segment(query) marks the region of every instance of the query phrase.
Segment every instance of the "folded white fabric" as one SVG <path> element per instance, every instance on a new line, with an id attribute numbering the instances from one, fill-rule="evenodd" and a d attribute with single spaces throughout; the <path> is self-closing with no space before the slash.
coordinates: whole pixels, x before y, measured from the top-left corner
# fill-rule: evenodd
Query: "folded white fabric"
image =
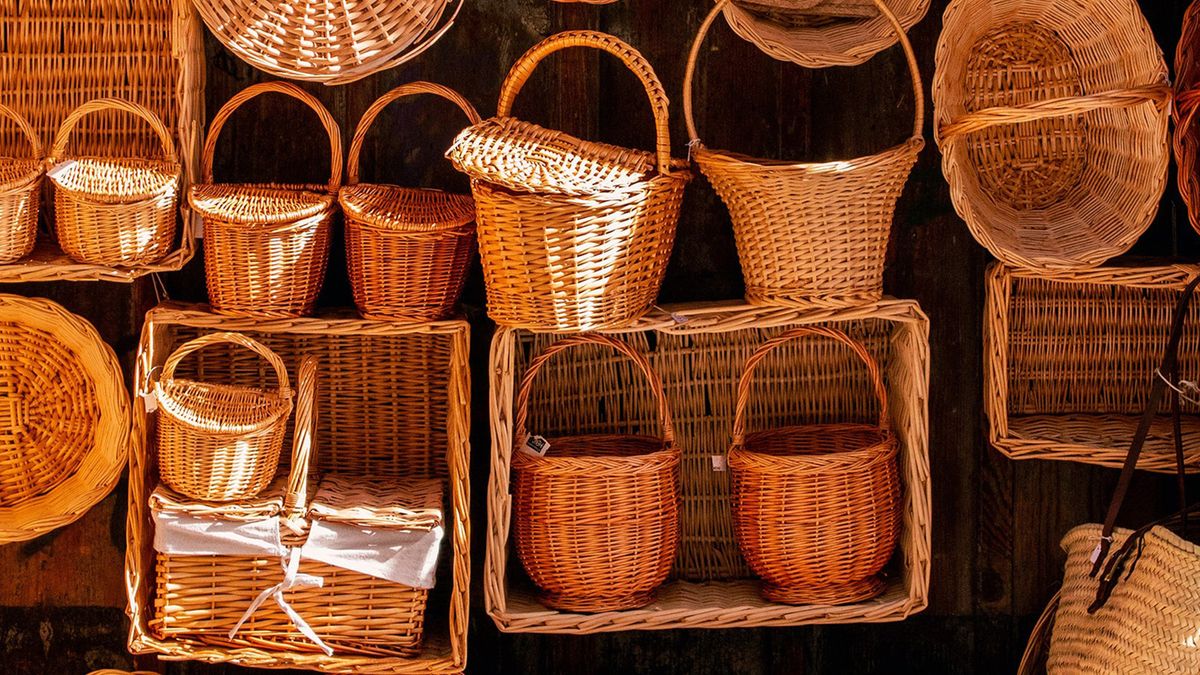
<path id="1" fill-rule="evenodd" d="M 351 524 L 313 520 L 301 554 L 303 558 L 350 570 L 374 577 L 416 588 L 429 589 L 434 587 L 440 544 L 445 532 L 441 525 L 428 530 L 400 530 L 381 528 L 364 528 Z"/>
<path id="2" fill-rule="evenodd" d="M 155 510 L 153 514 L 155 529 L 154 549 L 165 554 L 179 555 L 284 556 L 287 551 L 281 542 L 279 516 L 258 520 L 242 521 L 221 519 L 211 516 L 187 515 Z"/>

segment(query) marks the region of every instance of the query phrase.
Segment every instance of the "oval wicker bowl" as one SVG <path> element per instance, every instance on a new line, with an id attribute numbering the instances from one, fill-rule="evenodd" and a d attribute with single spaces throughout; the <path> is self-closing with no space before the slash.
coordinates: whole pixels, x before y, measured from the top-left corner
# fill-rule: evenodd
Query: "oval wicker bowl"
<path id="1" fill-rule="evenodd" d="M 1183 22 L 1182 34 L 1178 44 L 1175 60 L 1176 94 L 1173 110 L 1175 125 L 1173 145 L 1178 168 L 1177 179 L 1179 189 L 1188 209 L 1190 221 L 1194 230 L 1200 233 L 1200 126 L 1196 115 L 1200 110 L 1200 2 L 1192 2 L 1186 11 Z"/>
<path id="2" fill-rule="evenodd" d="M 43 171 L 42 160 L 42 144 L 36 132 L 27 120 L 13 109 L 0 104 L 0 117 L 11 121 L 30 144 L 29 157 L 0 157 L 0 236 L 0 264 L 12 263 L 29 255 L 32 251 L 36 241 Z"/>
<path id="3" fill-rule="evenodd" d="M 955 0 L 946 11 L 937 50 L 933 96 L 936 113 L 935 127 L 953 202 L 977 240 L 1004 262 L 1022 267 L 1067 269 L 1094 266 L 1128 250 L 1151 223 L 1164 188 L 1168 165 L 1167 130 L 1170 95 L 1164 59 L 1140 10 L 1132 0 L 1034 0 L 1000 3 L 985 0 Z"/>

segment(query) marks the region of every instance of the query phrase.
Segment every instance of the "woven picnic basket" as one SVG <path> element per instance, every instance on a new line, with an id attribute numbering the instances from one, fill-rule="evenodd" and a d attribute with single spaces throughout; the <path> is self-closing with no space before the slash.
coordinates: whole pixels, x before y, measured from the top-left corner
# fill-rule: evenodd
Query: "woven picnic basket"
<path id="1" fill-rule="evenodd" d="M 192 207 L 203 216 L 205 268 L 210 302 L 216 312 L 233 315 L 287 317 L 311 314 L 325 276 L 328 259 L 331 225 L 342 175 L 341 131 L 329 111 L 313 96 L 292 83 L 266 82 L 245 88 L 226 103 L 212 120 L 202 155 L 202 183 L 193 187 L 189 197 Z M 331 177 L 327 185 L 289 184 L 213 184 L 213 161 L 217 140 L 226 121 L 243 103 L 268 92 L 280 93 L 297 99 L 315 111 L 329 138 L 331 153 Z"/>
<path id="2" fill-rule="evenodd" d="M 749 303 L 760 304 L 835 307 L 870 303 L 882 297 L 882 275 L 895 206 L 923 146 L 924 96 L 915 56 L 901 26 L 882 0 L 873 0 L 881 15 L 889 19 L 903 49 L 911 75 L 915 106 L 912 136 L 903 143 L 874 155 L 834 162 L 802 163 L 762 159 L 707 147 L 700 141 L 693 114 L 693 79 L 702 44 L 711 26 L 730 0 L 722 0 L 713 7 L 695 37 L 688 60 L 684 86 L 684 111 L 694 159 L 729 209 Z"/>
<path id="3" fill-rule="evenodd" d="M 615 37 L 592 31 L 567 31 L 541 41 L 517 60 L 503 83 L 496 116 L 461 132 L 448 154 L 457 168 L 470 176 L 476 204 L 480 255 L 487 289 L 489 316 L 502 325 L 535 329 L 570 331 L 610 328 L 628 324 L 654 306 L 673 245 L 683 191 L 691 176 L 684 162 L 671 160 L 667 97 L 653 69 L 639 52 Z M 514 99 L 540 62 L 550 54 L 571 47 L 592 47 L 616 56 L 637 75 L 650 97 L 658 142 L 653 153 L 582 140 L 510 117 Z"/>
<path id="4" fill-rule="evenodd" d="M 878 364 L 863 345 L 834 327 L 810 326 L 789 330 L 763 343 L 747 360 L 738 385 L 732 444 L 727 461 L 732 475 L 732 505 L 734 529 L 740 550 L 751 568 L 764 580 L 763 598 L 778 603 L 834 605 L 865 601 L 881 593 L 886 586 L 879 574 L 893 554 L 899 534 L 901 502 L 896 439 L 890 430 L 888 398 Z M 878 425 L 840 423 L 782 427 L 746 434 L 746 420 L 755 369 L 761 361 L 786 342 L 809 336 L 828 338 L 849 346 L 866 365 L 880 408 Z"/>
<path id="5" fill-rule="evenodd" d="M 186 497 L 209 501 L 226 501 L 254 497 L 270 483 L 277 469 L 288 417 L 292 409 L 292 394 L 286 368 L 278 355 L 260 343 L 239 333 L 223 332 L 203 336 L 185 343 L 167 359 L 154 390 L 160 412 L 157 435 L 160 477 L 165 484 Z M 275 373 L 277 389 L 218 384 L 176 377 L 175 371 L 183 359 L 200 349 L 225 343 L 240 346 L 263 358 Z"/>
<path id="6" fill-rule="evenodd" d="M 1188 208 L 1190 221 L 1194 230 L 1200 233 L 1200 130 L 1197 126 L 1197 113 L 1200 108 L 1200 2 L 1191 2 L 1185 13 L 1182 26 L 1182 34 L 1178 44 L 1175 59 L 1176 90 L 1173 111 L 1175 126 L 1173 137 L 1173 146 L 1178 168 L 1177 182 L 1180 192 Z"/>
<path id="7" fill-rule="evenodd" d="M 453 12 L 447 13 L 451 0 L 241 0 L 194 0 L 195 8 L 216 38 L 236 55 L 256 68 L 280 77 L 319 82 L 329 85 L 346 84 L 411 60 L 436 43 L 451 27 L 464 0 L 458 0 Z"/>
<path id="8" fill-rule="evenodd" d="M 55 230 L 58 242 L 65 253 L 77 262 L 111 266 L 139 266 L 154 263 L 169 253 L 174 243 L 178 216 L 177 203 L 182 173 L 170 131 L 152 111 L 138 104 L 115 98 L 100 98 L 81 105 L 66 117 L 56 136 L 48 162 L 52 165 L 48 172 L 55 194 Z M 79 156 L 68 151 L 74 129 L 85 116 L 112 111 L 133 115 L 148 123 L 162 145 L 163 157 L 159 159 L 128 157 Z"/>
<path id="9" fill-rule="evenodd" d="M 860 65 L 879 52 L 896 44 L 897 38 L 892 16 L 901 23 L 901 32 L 906 31 L 922 19 L 928 10 L 930 0 L 888 0 L 886 15 L 874 0 L 734 0 L 724 5 L 723 13 L 731 28 L 741 37 L 777 60 L 789 61 L 812 68 Z"/>
<path id="10" fill-rule="evenodd" d="M 0 116 L 12 122 L 27 142 L 30 157 L 0 157 L 0 223 L 4 223 L 0 235 L 0 263 L 11 263 L 26 257 L 32 252 L 36 241 L 43 170 L 41 142 L 35 130 L 23 116 L 8 106 L 0 105 Z"/>
<path id="11" fill-rule="evenodd" d="M 367 133 L 380 112 L 396 99 L 418 94 L 437 95 L 459 106 L 472 125 L 481 121 L 473 106 L 454 90 L 429 82 L 415 82 L 397 87 L 380 98 L 367 110 L 357 127 L 348 156 L 348 184 L 339 192 L 339 202 L 345 214 L 347 261 L 355 302 L 364 318 L 421 321 L 439 320 L 452 313 L 461 293 L 475 244 L 475 203 L 469 195 L 452 194 L 438 190 L 401 187 L 395 185 L 359 183 L 359 157 Z"/>
<path id="12" fill-rule="evenodd" d="M 943 153 L 943 171 L 950 184 L 953 203 L 975 238 L 998 258 L 1011 265 L 1037 269 L 1093 267 L 1128 250 L 1152 222 L 1165 186 L 1169 155 L 1167 135 L 1171 94 L 1163 55 L 1134 0 L 1038 0 L 998 3 L 987 0 L 954 0 L 947 9 L 937 49 L 934 85 L 935 135 Z"/>
<path id="13" fill-rule="evenodd" d="M 607 336 L 588 334 L 560 339 L 547 347 L 531 361 L 521 381 L 516 400 L 512 468 L 515 479 L 515 533 L 518 555 L 531 579 L 542 590 L 541 601 L 550 608 L 575 612 L 603 612 L 641 607 L 650 603 L 670 572 L 679 538 L 679 450 L 675 444 L 669 408 L 661 383 L 645 356 L 625 343 Z M 529 395 L 539 371 L 559 352 L 589 345 L 608 347 L 634 362 L 651 387 L 662 426 L 662 437 L 611 434 L 551 437 L 542 457 L 526 451 Z"/>

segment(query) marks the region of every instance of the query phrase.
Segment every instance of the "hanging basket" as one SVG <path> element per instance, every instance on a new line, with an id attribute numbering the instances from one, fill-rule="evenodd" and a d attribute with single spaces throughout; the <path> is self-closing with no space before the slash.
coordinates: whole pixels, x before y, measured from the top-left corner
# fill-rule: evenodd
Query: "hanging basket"
<path id="1" fill-rule="evenodd" d="M 171 251 L 175 240 L 178 216 L 177 203 L 182 173 L 170 131 L 154 113 L 141 105 L 115 98 L 102 98 L 84 104 L 70 113 L 60 127 L 51 151 L 49 177 L 55 188 L 55 230 L 58 242 L 65 253 L 77 262 L 109 266 L 141 266 L 157 262 Z M 163 158 L 154 160 L 131 157 L 77 156 L 68 152 L 72 134 L 79 121 L 89 115 L 111 111 L 127 113 L 147 122 L 162 145 Z"/>
<path id="2" fill-rule="evenodd" d="M 13 109 L 0 104 L 0 116 L 8 119 L 15 124 L 30 146 L 30 156 L 26 158 L 10 157 L 0 157 L 0 222 L 4 226 L 0 231 L 0 264 L 12 263 L 28 256 L 32 251 L 36 241 L 43 170 L 41 161 L 42 147 L 39 137 L 28 121 Z"/>
<path id="3" fill-rule="evenodd" d="M 530 49 L 514 65 L 502 86 L 497 115 L 460 133 L 448 154 L 456 167 L 471 177 L 476 202 L 480 253 L 488 296 L 488 314 L 499 324 L 532 329 L 574 331 L 625 326 L 648 311 L 655 303 L 672 248 L 684 188 L 691 176 L 684 163 L 670 159 L 667 97 L 651 66 L 636 50 L 613 36 L 591 31 L 570 31 L 554 35 Z M 513 101 L 538 64 L 549 54 L 571 47 L 590 47 L 615 55 L 639 77 L 651 100 L 657 135 L 657 149 L 652 153 L 586 141 L 510 117 Z"/>
<path id="4" fill-rule="evenodd" d="M 359 158 L 365 136 L 379 113 L 395 100 L 417 94 L 433 94 L 458 105 L 473 125 L 481 120 L 472 105 L 457 93 L 438 84 L 415 82 L 395 88 L 372 105 L 360 121 L 352 141 L 348 161 L 348 185 L 340 190 L 339 201 L 345 215 L 348 268 L 356 305 L 364 318 L 415 321 L 441 320 L 453 312 L 464 285 L 475 241 L 475 212 L 473 199 L 468 195 L 390 185 L 359 183 Z"/>
<path id="5" fill-rule="evenodd" d="M 933 97 L 936 115 L 935 129 L 954 206 L 979 242 L 1006 264 L 1035 269 L 1073 269 L 1093 267 L 1128 250 L 1153 221 L 1165 184 L 1168 163 L 1167 132 L 1171 95 L 1162 54 L 1138 6 L 1131 0 L 1036 0 L 999 4 L 986 0 L 955 0 L 947 10 L 937 49 Z"/>
<path id="6" fill-rule="evenodd" d="M 167 359 L 154 391 L 159 406 L 158 443 L 160 477 L 164 483 L 177 492 L 190 498 L 209 501 L 227 501 L 254 497 L 270 483 L 277 469 L 287 421 L 292 408 L 292 396 L 286 369 L 280 357 L 263 345 L 241 334 L 225 332 L 206 335 L 184 344 Z M 206 347 L 223 343 L 243 347 L 265 359 L 276 375 L 278 386 L 276 390 L 209 383 L 174 377 L 178 365 L 187 355 Z"/>
<path id="7" fill-rule="evenodd" d="M 729 3 L 723 0 L 711 10 L 693 42 L 684 82 L 684 108 L 693 157 L 729 209 L 745 281 L 747 301 L 756 304 L 837 307 L 870 303 L 882 298 L 882 275 L 895 206 L 924 143 L 922 133 L 924 116 L 923 91 L 916 59 L 901 26 L 881 0 L 874 0 L 880 13 L 889 18 L 905 54 L 911 74 L 915 105 L 912 137 L 904 143 L 877 154 L 844 161 L 801 163 L 760 159 L 707 147 L 700 141 L 693 116 L 692 83 L 702 44 L 715 18 Z"/>
<path id="8" fill-rule="evenodd" d="M 341 133 L 331 114 L 317 99 L 295 85 L 282 82 L 265 82 L 246 88 L 229 100 L 214 117 L 205 143 L 202 159 L 203 183 L 192 187 L 189 203 L 203 217 L 205 266 L 209 297 L 213 310 L 225 314 L 262 317 L 292 317 L 311 314 L 325 277 L 329 250 L 331 222 L 336 209 L 336 195 L 341 184 L 342 160 Z M 220 132 L 228 118 L 244 103 L 268 91 L 285 94 L 301 101 L 317 114 L 329 138 L 331 150 L 331 177 L 327 185 L 263 184 L 213 184 L 213 157 Z"/>
<path id="9" fill-rule="evenodd" d="M 748 565 L 765 581 L 761 593 L 769 602 L 832 605 L 861 602 L 879 594 L 886 587 L 879 574 L 894 552 L 899 534 L 901 505 L 897 458 L 897 441 L 890 429 L 887 392 L 877 364 L 863 345 L 839 330 L 818 326 L 793 329 L 765 342 L 747 360 L 738 387 L 732 442 L 728 460 L 732 478 L 732 505 L 735 535 Z M 879 425 L 841 423 L 784 427 L 746 434 L 745 420 L 755 368 L 768 355 L 786 342 L 808 336 L 826 337 L 848 345 L 867 366 L 880 407 Z"/>
<path id="10" fill-rule="evenodd" d="M 1173 112 L 1175 127 L 1173 138 L 1173 147 L 1178 169 L 1177 179 L 1179 190 L 1187 206 L 1193 229 L 1200 233 L 1200 130 L 1197 126 L 1197 112 L 1200 108 L 1200 3 L 1193 1 L 1185 12 L 1181 37 L 1177 47 L 1175 62 L 1176 91 Z"/>
<path id="11" fill-rule="evenodd" d="M 515 478 L 515 533 L 518 555 L 534 583 L 542 590 L 541 601 L 550 608 L 575 612 L 605 612 L 640 607 L 650 603 L 670 571 L 679 539 L 679 451 L 675 444 L 668 403 L 659 380 L 644 356 L 623 342 L 603 335 L 579 335 L 556 341 L 534 358 L 523 376 L 517 396 L 512 467 Z M 532 385 L 541 368 L 557 353 L 584 345 L 607 346 L 633 361 L 650 384 L 663 428 L 662 437 L 613 434 L 550 437 L 541 457 L 526 450 L 528 402 Z"/>

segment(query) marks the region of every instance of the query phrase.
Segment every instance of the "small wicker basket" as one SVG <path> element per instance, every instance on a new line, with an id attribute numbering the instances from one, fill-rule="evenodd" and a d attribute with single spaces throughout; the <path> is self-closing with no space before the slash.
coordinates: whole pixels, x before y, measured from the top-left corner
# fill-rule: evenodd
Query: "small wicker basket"
<path id="1" fill-rule="evenodd" d="M 835 605 L 865 601 L 881 593 L 885 586 L 879 574 L 893 554 L 899 533 L 901 504 L 896 439 L 890 430 L 887 393 L 878 365 L 863 345 L 837 329 L 812 325 L 787 331 L 765 342 L 748 358 L 738 386 L 732 444 L 727 461 L 732 475 L 732 506 L 736 539 L 749 566 L 765 581 L 761 592 L 768 601 L 789 604 Z M 827 337 L 849 346 L 867 366 L 881 408 L 879 425 L 841 423 L 783 427 L 747 434 L 745 426 L 755 367 L 770 353 L 787 342 L 807 336 Z"/>
<path id="2" fill-rule="evenodd" d="M 565 338 L 550 345 L 529 363 L 517 394 L 512 468 L 515 478 L 515 533 L 518 555 L 534 583 L 543 591 L 541 599 L 546 606 L 565 611 L 592 613 L 636 608 L 649 604 L 670 571 L 679 539 L 679 451 L 675 444 L 668 403 L 659 380 L 645 357 L 627 344 L 608 336 L 587 334 Z M 548 452 L 541 457 L 524 450 L 528 436 L 526 429 L 529 395 L 538 372 L 556 353 L 584 345 L 608 346 L 634 362 L 650 384 L 663 428 L 661 437 L 608 434 L 549 438 Z"/>
<path id="3" fill-rule="evenodd" d="M 489 316 L 502 325 L 544 330 L 577 331 L 624 326 L 646 313 L 655 303 L 674 241 L 684 188 L 691 177 L 685 163 L 671 160 L 667 96 L 651 66 L 641 54 L 616 37 L 592 31 L 569 31 L 550 36 L 526 52 L 513 66 L 502 86 L 497 115 L 462 132 L 448 153 L 457 168 L 470 176 L 476 201 L 480 254 L 487 290 Z M 586 141 L 510 117 L 514 99 L 540 62 L 552 53 L 571 47 L 590 47 L 615 55 L 639 77 L 651 101 L 658 145 L 653 153 Z"/>
<path id="4" fill-rule="evenodd" d="M 0 223 L 4 224 L 0 232 L 0 264 L 11 263 L 26 257 L 32 252 L 36 241 L 43 169 L 42 160 L 42 144 L 35 130 L 24 117 L 11 108 L 0 104 L 0 116 L 13 122 L 30 145 L 30 158 L 0 157 Z"/>
<path id="5" fill-rule="evenodd" d="M 209 297 L 214 311 L 225 314 L 261 317 L 292 317 L 311 314 L 325 277 L 331 234 L 331 222 L 336 209 L 336 196 L 342 180 L 341 132 L 329 111 L 313 96 L 292 83 L 264 82 L 244 89 L 228 101 L 212 120 L 202 155 L 203 183 L 193 187 L 189 196 L 191 206 L 203 217 L 205 266 Z M 244 103 L 268 91 L 285 94 L 301 101 L 315 111 L 328 135 L 331 149 L 331 177 L 327 185 L 259 184 L 213 184 L 213 162 L 217 140 L 227 119 Z"/>
<path id="6" fill-rule="evenodd" d="M 292 396 L 286 369 L 280 357 L 263 345 L 238 333 L 225 332 L 206 335 L 184 344 L 168 358 L 154 390 L 159 408 L 158 438 L 159 470 L 162 481 L 177 492 L 190 498 L 208 501 L 227 501 L 254 497 L 270 483 L 277 470 L 287 420 L 292 408 Z M 278 383 L 276 390 L 207 383 L 175 377 L 176 368 L 185 357 L 203 348 L 224 343 L 244 347 L 266 360 L 275 373 Z"/>
<path id="7" fill-rule="evenodd" d="M 77 262 L 100 265 L 133 267 L 154 263 L 169 253 L 174 243 L 179 215 L 177 205 L 182 173 L 171 133 L 158 116 L 143 106 L 117 98 L 101 98 L 81 105 L 69 114 L 58 131 L 48 161 L 53 165 L 47 174 L 55 188 L 55 230 L 59 244 L 65 253 Z M 128 113 L 148 122 L 162 146 L 163 158 L 154 160 L 124 157 L 73 156 L 68 151 L 73 131 L 84 116 L 112 111 Z"/>
<path id="8" fill-rule="evenodd" d="M 703 42 L 712 24 L 730 0 L 722 0 L 713 7 L 697 34 L 688 59 L 684 85 L 684 113 L 691 140 L 692 156 L 730 210 L 748 301 L 754 304 L 839 307 L 869 303 L 882 298 L 882 277 L 895 206 L 923 146 L 924 96 L 916 59 L 901 25 L 881 0 L 873 0 L 880 14 L 890 20 L 908 62 L 916 107 L 912 135 L 906 142 L 877 154 L 844 161 L 807 163 L 767 160 L 708 148 L 700 141 L 693 116 L 692 81 Z"/>
<path id="9" fill-rule="evenodd" d="M 348 183 L 339 193 L 339 202 L 345 214 L 346 242 L 349 274 L 356 304 L 364 318 L 415 321 L 441 320 L 452 313 L 463 288 L 475 243 L 475 211 L 472 197 L 435 190 L 411 188 L 392 185 L 359 183 L 359 157 L 367 133 L 379 113 L 395 100 L 417 94 L 433 94 L 458 105 L 472 125 L 481 121 L 473 106 L 453 90 L 427 82 L 415 82 L 395 88 L 376 101 L 359 121 L 348 156 Z"/>

